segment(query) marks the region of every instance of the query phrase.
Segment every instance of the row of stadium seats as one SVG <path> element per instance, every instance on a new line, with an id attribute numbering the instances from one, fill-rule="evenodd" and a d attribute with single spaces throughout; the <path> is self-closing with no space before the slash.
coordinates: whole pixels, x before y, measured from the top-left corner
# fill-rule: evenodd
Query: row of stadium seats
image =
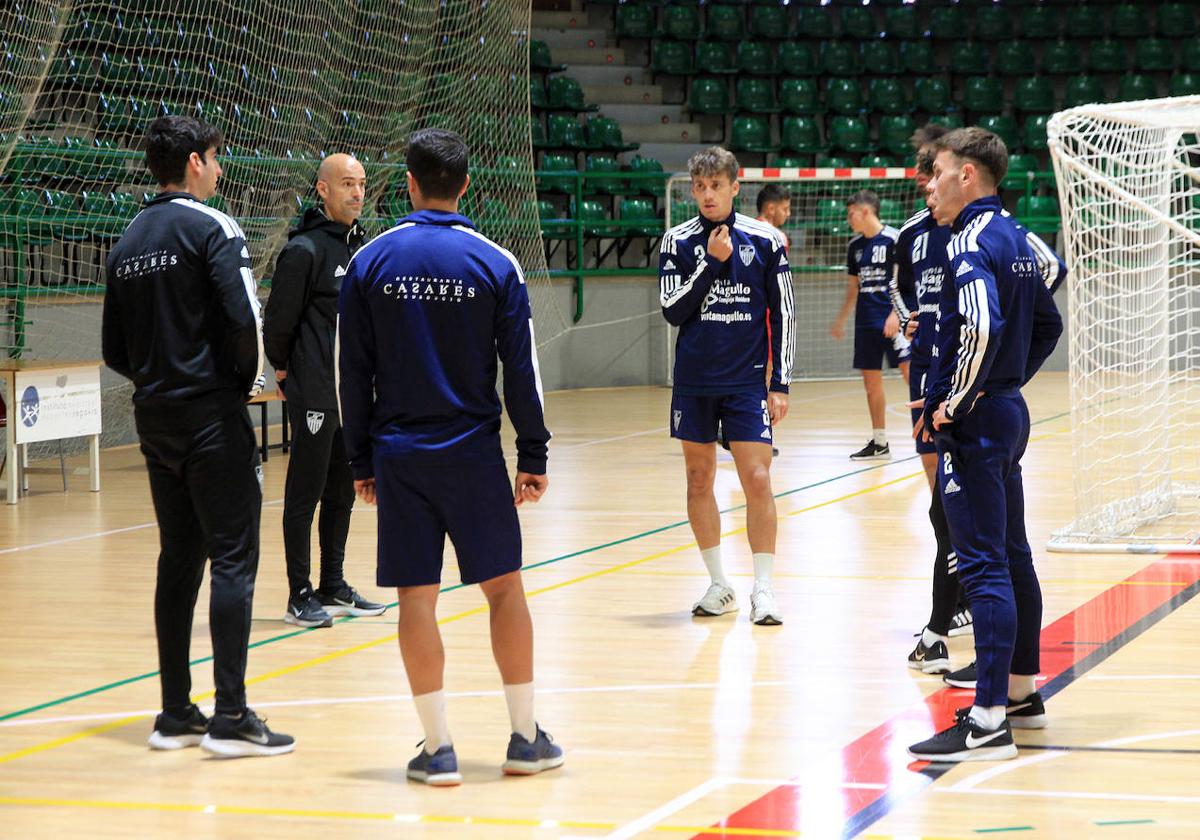
<path id="1" fill-rule="evenodd" d="M 1010 4 L 993 3 L 974 10 L 955 5 L 934 8 L 927 15 L 918 6 L 904 5 L 885 9 L 881 15 L 874 14 L 878 4 L 845 7 L 837 10 L 827 6 L 801 7 L 793 14 L 791 5 L 772 2 L 745 9 L 740 5 L 677 3 L 660 7 L 640 2 L 627 2 L 616 7 L 614 21 L 617 38 L 654 38 L 739 40 L 748 36 L 779 39 L 800 38 L 824 41 L 840 37 L 862 41 L 877 39 L 962 41 L 968 39 L 1001 42 L 1016 38 L 1051 40 L 1060 36 L 1089 41 L 1110 35 L 1125 39 L 1147 38 L 1156 32 L 1164 38 L 1190 38 L 1197 34 L 1196 8 L 1191 3 L 1165 3 L 1149 14 L 1145 3 L 1123 3 L 1110 10 L 1090 4 L 1076 4 L 1062 13 L 1048 5 L 1031 5 L 1014 14 Z"/>
<path id="2" fill-rule="evenodd" d="M 534 149 L 547 149 L 605 150 L 616 152 L 633 151 L 640 147 L 638 143 L 625 143 L 619 122 L 601 115 L 593 116 L 583 125 L 575 117 L 563 114 L 549 114 L 545 129 L 536 117 L 530 121 Z"/>

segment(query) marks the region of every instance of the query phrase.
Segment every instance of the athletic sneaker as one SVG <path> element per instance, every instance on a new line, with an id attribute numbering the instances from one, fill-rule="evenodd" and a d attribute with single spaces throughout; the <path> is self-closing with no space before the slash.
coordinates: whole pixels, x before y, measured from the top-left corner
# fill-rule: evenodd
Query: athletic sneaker
<path id="1" fill-rule="evenodd" d="M 422 748 L 418 755 L 409 762 L 406 775 L 410 779 L 434 786 L 455 786 L 461 784 L 462 777 L 458 770 L 456 754 L 452 745 L 440 747 L 432 756 Z"/>
<path id="2" fill-rule="evenodd" d="M 194 703 L 187 707 L 184 717 L 177 717 L 164 710 L 155 719 L 154 729 L 148 741 L 149 748 L 156 750 L 175 750 L 200 744 L 206 732 L 209 720 Z"/>
<path id="3" fill-rule="evenodd" d="M 939 639 L 929 646 L 924 643 L 923 639 L 919 639 L 914 649 L 907 658 L 909 668 L 921 671 L 926 674 L 947 674 L 950 670 L 950 661 L 946 645 Z"/>
<path id="4" fill-rule="evenodd" d="M 317 598 L 326 613 L 332 617 L 347 615 L 359 617 L 366 616 L 377 616 L 383 614 L 387 609 L 386 605 L 369 601 L 363 598 L 348 584 L 343 582 L 336 590 L 317 589 L 316 594 Z"/>
<path id="5" fill-rule="evenodd" d="M 943 681 L 947 684 L 956 688 L 975 689 L 977 680 L 976 668 L 976 664 L 973 660 L 968 666 L 943 676 Z"/>
<path id="6" fill-rule="evenodd" d="M 332 626 L 332 617 L 324 608 L 316 594 L 310 588 L 306 588 L 290 597 L 284 619 L 286 623 L 307 628 Z"/>
<path id="7" fill-rule="evenodd" d="M 768 586 L 756 586 L 750 597 L 751 605 L 750 619 L 755 625 L 782 625 L 782 615 L 776 603 L 772 588 Z"/>
<path id="8" fill-rule="evenodd" d="M 1007 717 L 1013 729 L 1042 729 L 1046 727 L 1048 720 L 1043 699 L 1038 691 L 1034 692 L 1022 700 L 1008 699 L 1006 709 Z"/>
<path id="9" fill-rule="evenodd" d="M 239 719 L 217 714 L 210 719 L 207 732 L 200 744 L 202 750 L 223 758 L 278 755 L 293 752 L 295 745 L 294 738 L 288 735 L 272 732 L 253 710 L 247 709 Z"/>
<path id="10" fill-rule="evenodd" d="M 886 443 L 881 446 L 877 444 L 872 438 L 862 449 L 850 455 L 850 459 L 855 461 L 866 460 L 891 460 L 890 447 Z"/>
<path id="11" fill-rule="evenodd" d="M 951 627 L 948 633 L 949 637 L 956 637 L 971 634 L 973 634 L 973 619 L 972 614 L 969 608 L 965 608 L 955 613 L 951 621 Z"/>
<path id="12" fill-rule="evenodd" d="M 535 739 L 532 743 L 518 733 L 512 733 L 508 747 L 506 760 L 501 767 L 506 775 L 532 775 L 561 766 L 565 762 L 563 751 L 543 729 L 536 727 Z"/>
<path id="13" fill-rule="evenodd" d="M 1009 721 L 1005 720 L 998 729 L 986 729 L 978 725 L 967 715 L 958 716 L 954 725 L 925 741 L 909 746 L 908 751 L 913 758 L 934 762 L 954 762 L 1004 760 L 1017 757 L 1017 749 L 1012 737 Z"/>
<path id="14" fill-rule="evenodd" d="M 693 605 L 692 612 L 694 616 L 717 616 L 738 610 L 735 593 L 732 589 L 719 583 L 712 582 L 703 597 Z"/>

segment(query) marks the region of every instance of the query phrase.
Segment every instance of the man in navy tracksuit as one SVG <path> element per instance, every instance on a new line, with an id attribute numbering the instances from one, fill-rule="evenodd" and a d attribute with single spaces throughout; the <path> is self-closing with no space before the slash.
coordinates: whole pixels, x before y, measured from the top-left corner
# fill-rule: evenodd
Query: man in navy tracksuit
<path id="1" fill-rule="evenodd" d="M 443 687 L 444 653 L 435 615 L 446 536 L 453 542 L 463 583 L 478 583 L 490 606 L 493 652 L 502 676 L 512 727 L 504 772 L 524 776 L 562 765 L 562 751 L 534 721 L 532 625 L 521 581 L 521 534 L 515 506 L 538 501 L 546 489 L 547 432 L 529 300 L 523 274 L 514 256 L 482 235 L 456 210 L 468 184 L 468 148 L 454 132 L 426 128 L 410 136 L 406 155 L 408 191 L 416 211 L 355 253 L 341 285 L 337 339 L 340 403 L 346 450 L 358 495 L 370 504 L 378 500 L 377 584 L 399 588 L 399 645 L 425 735 L 424 749 L 408 764 L 408 778 L 434 785 L 457 785 L 461 780 L 447 722 Z M 497 357 L 503 363 L 504 403 L 516 431 L 517 469 L 515 484 L 510 484 L 500 439 L 501 405 L 496 391 Z"/>
<path id="2" fill-rule="evenodd" d="M 686 466 L 688 518 L 712 581 L 704 596 L 693 607 L 694 616 L 714 616 L 737 610 L 736 597 L 723 572 L 720 551 L 720 517 L 713 490 L 719 424 L 728 440 L 747 501 L 747 531 L 753 558 L 755 581 L 751 596 L 751 621 L 764 626 L 783 623 L 771 588 L 777 523 L 769 473 L 772 455 L 772 426 L 785 418 L 793 358 L 794 307 L 785 241 L 778 229 L 734 211 L 739 165 L 732 154 L 717 146 L 694 154 L 687 164 L 700 214 L 665 233 L 660 250 L 660 303 L 667 321 L 678 328 L 671 412 L 671 435 L 681 441 Z M 773 364 L 770 386 L 765 381 L 768 353 Z"/>
<path id="3" fill-rule="evenodd" d="M 1001 139 L 975 127 L 953 131 L 937 141 L 930 201 L 937 221 L 952 225 L 944 285 L 955 284 L 957 306 L 941 312 L 936 355 L 927 389 L 921 425 L 933 431 L 938 450 L 938 482 L 963 584 L 974 616 L 978 678 L 974 706 L 961 711 L 955 725 L 908 749 L 915 758 L 933 761 L 995 760 L 1017 756 L 1010 727 L 1041 728 L 1046 722 L 1044 706 L 1034 684 L 1039 665 L 1041 594 L 1026 534 L 1020 461 L 1029 437 L 1029 413 L 1019 389 L 1032 378 L 1056 345 L 1063 326 L 1035 253 L 1018 224 L 1004 214 L 995 189 L 1007 170 L 1007 151 Z"/>

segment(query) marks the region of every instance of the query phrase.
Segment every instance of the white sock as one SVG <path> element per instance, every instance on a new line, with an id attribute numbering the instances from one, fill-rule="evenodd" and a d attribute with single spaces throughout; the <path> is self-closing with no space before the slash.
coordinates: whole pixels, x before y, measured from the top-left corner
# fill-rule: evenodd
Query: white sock
<path id="1" fill-rule="evenodd" d="M 873 439 L 875 444 L 880 447 L 885 446 L 888 444 L 886 429 L 877 429 L 879 428 L 873 430 Z"/>
<path id="2" fill-rule="evenodd" d="M 536 738 L 536 726 L 534 714 L 534 682 L 520 684 L 505 684 L 504 689 L 512 730 L 530 742 Z"/>
<path id="3" fill-rule="evenodd" d="M 1012 700 L 1021 701 L 1028 697 L 1036 691 L 1036 675 L 1024 675 L 1010 674 L 1008 686 L 1008 697 Z"/>
<path id="4" fill-rule="evenodd" d="M 452 745 L 448 727 L 444 689 L 415 696 L 413 700 L 425 733 L 424 750 L 432 756 L 440 747 Z"/>
<path id="5" fill-rule="evenodd" d="M 719 544 L 707 549 L 701 549 L 700 554 L 713 582 L 729 588 L 729 584 L 724 575 L 721 558 L 721 548 Z"/>
<path id="6" fill-rule="evenodd" d="M 928 647 L 939 641 L 946 643 L 948 642 L 948 636 L 939 635 L 930 630 L 927 625 L 922 632 L 921 641 Z"/>
<path id="7" fill-rule="evenodd" d="M 762 587 L 769 587 L 772 579 L 774 561 L 775 557 L 773 553 L 753 553 L 753 559 L 754 575 L 755 581 L 754 585 L 756 589 Z"/>
<path id="8" fill-rule="evenodd" d="M 1006 717 L 1006 706 L 983 707 L 976 705 L 970 710 L 970 717 L 976 724 L 985 729 L 995 730 L 1001 727 Z"/>

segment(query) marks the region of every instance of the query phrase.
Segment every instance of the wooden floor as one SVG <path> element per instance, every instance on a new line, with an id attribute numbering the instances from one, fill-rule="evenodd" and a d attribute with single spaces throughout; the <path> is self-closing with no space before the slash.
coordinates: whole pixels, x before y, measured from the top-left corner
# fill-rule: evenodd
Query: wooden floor
<path id="1" fill-rule="evenodd" d="M 1196 563 L 1157 556 L 1047 554 L 1044 541 L 1073 515 L 1066 376 L 1046 373 L 1027 392 L 1035 425 L 1025 467 L 1029 528 L 1045 590 L 1044 674 L 1051 724 L 1044 732 L 1018 732 L 1019 760 L 939 769 L 909 762 L 902 748 L 930 733 L 971 696 L 906 668 L 905 658 L 928 612 L 932 539 L 926 516 L 928 491 L 910 446 L 900 381 L 888 381 L 893 462 L 862 465 L 846 458 L 867 438 L 865 399 L 854 380 L 796 386 L 773 472 L 780 519 L 776 590 L 787 621 L 781 628 L 755 628 L 747 620 L 751 565 L 735 473 L 726 455 L 717 474 L 727 561 L 744 607 L 737 615 L 701 621 L 688 613 L 707 582 L 684 517 L 682 456 L 667 435 L 669 392 L 657 388 L 550 394 L 551 486 L 542 505 L 523 510 L 528 588 L 537 632 L 538 718 L 567 750 L 564 768 L 529 780 L 501 777 L 509 721 L 487 643 L 487 619 L 478 590 L 459 588 L 450 557 L 442 602 L 451 726 L 466 781 L 455 790 L 407 784 L 403 769 L 421 735 L 394 639 L 394 610 L 377 619 L 341 620 L 331 629 L 299 632 L 282 622 L 286 592 L 280 525 L 285 456 L 266 464 L 262 551 L 249 670 L 250 702 L 277 729 L 297 736 L 297 750 L 283 757 L 218 762 L 195 750 L 155 754 L 144 747 L 159 697 L 151 610 L 157 540 L 143 464 L 134 448 L 105 452 L 102 493 L 92 495 L 78 476 L 64 495 L 55 476 L 34 475 L 32 496 L 0 511 L 0 818 L 3 837 L 378 837 L 549 838 L 866 836 L 961 837 L 1020 830 L 1021 837 L 1199 837 L 1200 613 L 1190 602 L 1200 576 Z M 346 575 L 365 594 L 393 603 L 395 594 L 373 587 L 375 510 L 359 505 L 353 516 Z M 195 691 L 202 706 L 212 696 L 206 611 L 199 609 L 195 631 Z M 950 643 L 956 665 L 971 661 L 971 637 Z"/>

